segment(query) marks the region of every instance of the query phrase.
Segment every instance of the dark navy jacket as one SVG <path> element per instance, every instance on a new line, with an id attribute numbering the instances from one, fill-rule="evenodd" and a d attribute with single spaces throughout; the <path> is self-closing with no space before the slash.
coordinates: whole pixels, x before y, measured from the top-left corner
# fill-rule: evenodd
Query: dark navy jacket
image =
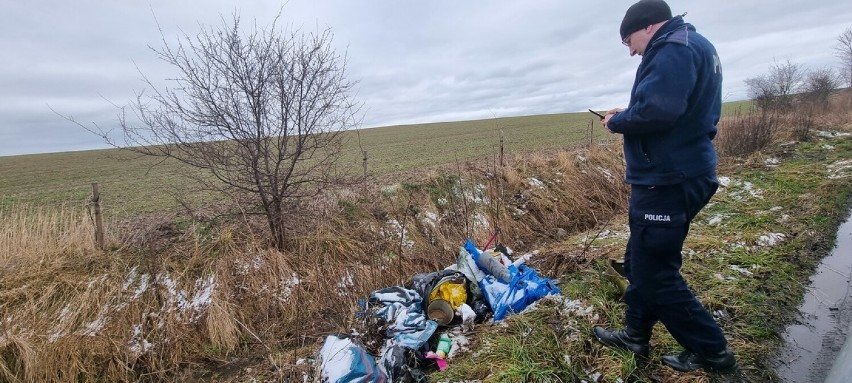
<path id="1" fill-rule="evenodd" d="M 637 71 L 628 108 L 610 118 L 607 125 L 611 131 L 624 134 L 624 152 L 627 164 L 626 182 L 637 185 L 666 185 L 679 183 L 689 178 L 715 173 L 717 158 L 712 141 L 721 112 L 721 92 L 722 74 L 721 65 L 715 48 L 708 40 L 696 32 L 695 28 L 678 16 L 669 20 L 655 33 L 644 53 Z"/>

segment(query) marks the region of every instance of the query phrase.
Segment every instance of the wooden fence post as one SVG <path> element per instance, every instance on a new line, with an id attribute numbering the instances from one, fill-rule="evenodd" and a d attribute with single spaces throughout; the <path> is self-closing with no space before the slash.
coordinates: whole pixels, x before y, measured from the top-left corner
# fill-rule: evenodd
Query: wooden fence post
<path id="1" fill-rule="evenodd" d="M 589 126 L 589 146 L 590 150 L 593 150 L 595 145 L 594 140 L 594 121 L 590 121 Z"/>
<path id="2" fill-rule="evenodd" d="M 363 183 L 364 195 L 366 196 L 367 191 L 367 187 L 368 165 L 368 155 L 366 150 L 362 150 L 363 162 Z"/>
<path id="3" fill-rule="evenodd" d="M 100 197 L 99 192 L 99 186 L 96 182 L 91 184 L 92 186 L 92 190 L 91 205 L 93 206 L 95 223 L 95 240 L 97 245 L 99 249 L 104 249 L 104 238 L 102 218 L 100 205 L 99 200 Z"/>
<path id="4" fill-rule="evenodd" d="M 502 129 L 500 132 L 500 137 L 499 158 L 499 163 L 501 167 L 505 166 L 504 159 L 504 137 Z"/>

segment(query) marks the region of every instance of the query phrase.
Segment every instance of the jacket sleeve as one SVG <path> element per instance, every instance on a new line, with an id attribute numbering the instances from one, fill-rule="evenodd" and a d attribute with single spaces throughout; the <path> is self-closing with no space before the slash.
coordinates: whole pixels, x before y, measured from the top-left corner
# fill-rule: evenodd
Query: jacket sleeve
<path id="1" fill-rule="evenodd" d="M 697 81 L 698 65 L 688 47 L 680 44 L 665 44 L 642 71 L 647 74 L 638 79 L 631 105 L 625 110 L 614 115 L 609 121 L 607 126 L 614 132 L 625 134 L 647 134 L 667 131 L 674 128 L 674 123 L 686 112 L 689 98 Z"/>

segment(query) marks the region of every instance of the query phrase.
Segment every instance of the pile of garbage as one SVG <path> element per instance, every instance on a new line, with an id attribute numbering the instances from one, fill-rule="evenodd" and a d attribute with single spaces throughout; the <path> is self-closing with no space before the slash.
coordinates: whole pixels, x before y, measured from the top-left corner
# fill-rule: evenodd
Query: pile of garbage
<path id="1" fill-rule="evenodd" d="M 370 331 L 380 336 L 380 344 L 365 344 L 363 334 L 329 334 L 319 353 L 320 371 L 322 382 L 427 382 L 426 371 L 446 368 L 457 347 L 450 333 L 460 334 L 487 320 L 500 321 L 510 314 L 519 313 L 544 296 L 559 294 L 559 290 L 551 280 L 539 276 L 536 271 L 525 263 L 530 257 L 529 253 L 512 261 L 512 251 L 499 243 L 492 249 L 480 250 L 468 239 L 460 248 L 456 263 L 440 271 L 417 274 L 404 286 L 393 286 L 374 291 L 367 301 L 359 302 L 360 311 L 355 314 L 368 325 Z"/>

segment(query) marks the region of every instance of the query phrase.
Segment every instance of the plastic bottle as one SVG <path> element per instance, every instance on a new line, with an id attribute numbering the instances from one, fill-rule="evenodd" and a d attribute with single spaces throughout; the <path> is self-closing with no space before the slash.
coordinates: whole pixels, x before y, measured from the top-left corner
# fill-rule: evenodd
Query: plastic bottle
<path id="1" fill-rule="evenodd" d="M 483 270 L 492 275 L 499 280 L 507 284 L 511 279 L 511 277 L 507 266 L 503 265 L 500 260 L 500 253 L 481 252 L 476 260 Z"/>
<path id="2" fill-rule="evenodd" d="M 438 342 L 436 350 L 436 354 L 439 358 L 444 359 L 446 358 L 450 350 L 451 346 L 451 341 L 449 337 L 445 334 L 441 334 Z"/>

